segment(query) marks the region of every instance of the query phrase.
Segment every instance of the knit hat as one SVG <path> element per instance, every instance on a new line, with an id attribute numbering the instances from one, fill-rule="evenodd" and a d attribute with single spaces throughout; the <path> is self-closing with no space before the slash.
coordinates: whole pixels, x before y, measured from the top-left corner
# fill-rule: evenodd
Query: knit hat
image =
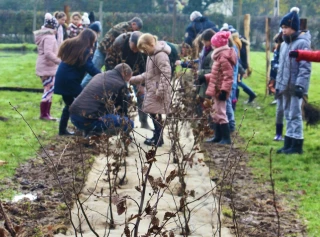
<path id="1" fill-rule="evenodd" d="M 231 34 L 229 31 L 221 31 L 217 33 L 211 38 L 211 44 L 216 48 L 218 48 L 224 46 L 228 44 L 228 40 Z"/>
<path id="2" fill-rule="evenodd" d="M 226 23 L 225 22 L 220 30 L 221 31 L 229 31 L 229 25 Z"/>
<path id="3" fill-rule="evenodd" d="M 95 17 L 94 12 L 90 12 L 88 17 L 90 21 L 91 24 L 95 22 Z"/>
<path id="4" fill-rule="evenodd" d="M 88 13 L 85 12 L 82 17 L 82 24 L 85 25 L 89 25 L 90 23 L 89 16 L 88 18 Z"/>
<path id="5" fill-rule="evenodd" d="M 190 15 L 190 21 L 194 21 L 196 18 L 201 17 L 202 17 L 202 14 L 198 11 L 193 11 Z"/>
<path id="6" fill-rule="evenodd" d="M 142 29 L 143 25 L 143 23 L 142 19 L 138 17 L 135 17 L 128 22 L 131 23 L 133 22 L 136 23 L 139 29 Z"/>
<path id="7" fill-rule="evenodd" d="M 135 31 L 131 33 L 129 41 L 133 43 L 137 46 L 137 41 L 138 43 L 139 38 L 142 34 L 143 33 L 139 31 Z"/>
<path id="8" fill-rule="evenodd" d="M 48 28 L 55 29 L 58 27 L 58 23 L 56 19 L 56 18 L 53 17 L 50 13 L 46 13 L 45 16 L 44 22 L 44 26 Z"/>
<path id="9" fill-rule="evenodd" d="M 283 17 L 280 23 L 280 27 L 284 25 L 285 26 L 289 27 L 296 31 L 299 31 L 300 29 L 300 21 L 299 16 L 298 14 L 300 9 L 298 7 L 294 7 L 290 9 L 290 12 Z"/>
<path id="10" fill-rule="evenodd" d="M 231 25 L 228 26 L 230 32 L 233 34 L 236 33 L 238 33 L 236 29 Z"/>
<path id="11" fill-rule="evenodd" d="M 89 28 L 96 32 L 96 33 L 100 33 L 101 31 L 101 27 L 102 29 L 101 24 L 99 21 L 96 21 L 90 25 Z"/>

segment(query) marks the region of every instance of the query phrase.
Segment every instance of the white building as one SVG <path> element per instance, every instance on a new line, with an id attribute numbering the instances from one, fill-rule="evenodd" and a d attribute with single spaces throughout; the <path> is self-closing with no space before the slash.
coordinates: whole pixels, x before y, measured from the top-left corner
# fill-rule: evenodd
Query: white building
<path id="1" fill-rule="evenodd" d="M 209 13 L 207 14 L 214 13 L 221 13 L 225 15 L 226 16 L 232 16 L 233 14 L 233 0 L 223 0 L 223 2 L 216 3 L 212 3 L 208 8 L 205 13 Z"/>

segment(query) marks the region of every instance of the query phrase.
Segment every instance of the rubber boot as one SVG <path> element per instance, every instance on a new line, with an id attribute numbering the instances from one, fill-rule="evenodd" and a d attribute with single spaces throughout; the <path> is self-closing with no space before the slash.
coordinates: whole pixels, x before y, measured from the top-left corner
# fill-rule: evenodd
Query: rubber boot
<path id="1" fill-rule="evenodd" d="M 47 115 L 50 119 L 50 120 L 55 121 L 57 121 L 57 119 L 52 117 L 50 113 L 51 109 L 52 102 L 48 102 Z"/>
<path id="2" fill-rule="evenodd" d="M 157 119 L 153 119 L 153 123 L 155 128 L 154 131 L 154 137 L 151 139 L 146 139 L 144 143 L 145 144 L 151 146 L 156 146 L 161 147 L 164 143 L 163 139 L 162 128 L 161 124 L 157 123 L 159 122 L 155 120 Z"/>
<path id="3" fill-rule="evenodd" d="M 303 152 L 303 139 L 299 139 L 291 138 L 292 140 L 292 144 L 290 148 L 283 151 L 283 153 L 288 154 L 302 154 Z"/>
<path id="4" fill-rule="evenodd" d="M 292 146 L 292 138 L 287 136 L 285 136 L 284 141 L 284 146 L 282 148 L 278 149 L 276 153 L 278 154 L 283 153 Z"/>
<path id="5" fill-rule="evenodd" d="M 40 105 L 40 116 L 39 118 L 43 120 L 50 120 L 50 119 L 47 115 L 48 106 L 48 102 L 41 102 Z"/>
<path id="6" fill-rule="evenodd" d="M 220 124 L 221 136 L 221 142 L 220 140 L 219 144 L 231 144 L 230 131 L 229 124 L 227 123 L 223 124 Z"/>
<path id="7" fill-rule="evenodd" d="M 148 115 L 145 113 L 139 110 L 138 115 L 139 113 L 139 120 L 141 124 L 141 128 L 142 128 L 146 129 L 151 130 L 151 128 L 148 123 L 147 118 L 148 120 Z"/>
<path id="8" fill-rule="evenodd" d="M 69 132 L 67 129 L 68 121 L 70 116 L 69 111 L 69 106 L 65 106 L 62 112 L 62 113 L 59 126 L 59 135 L 74 135 L 74 133 L 73 132 Z"/>
<path id="9" fill-rule="evenodd" d="M 274 141 L 282 141 L 284 140 L 282 136 L 283 128 L 283 124 L 276 124 L 276 134 L 274 138 Z"/>
<path id="10" fill-rule="evenodd" d="M 221 131 L 220 124 L 212 123 L 212 126 L 215 128 L 213 129 L 215 132 L 213 137 L 206 140 L 205 142 L 208 143 L 216 143 L 220 142 L 222 138 L 221 133 Z"/>

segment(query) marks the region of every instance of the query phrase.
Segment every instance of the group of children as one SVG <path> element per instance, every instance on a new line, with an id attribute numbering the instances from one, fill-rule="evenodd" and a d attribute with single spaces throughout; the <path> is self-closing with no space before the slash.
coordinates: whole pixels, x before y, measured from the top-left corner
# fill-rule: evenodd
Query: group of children
<path id="1" fill-rule="evenodd" d="M 57 13 L 54 17 L 48 12 L 45 17 L 45 23 L 41 30 L 35 32 L 36 42 L 38 46 L 37 74 L 43 82 L 44 92 L 40 106 L 41 110 L 40 118 L 51 120 L 50 111 L 52 93 L 61 94 L 65 104 L 60 121 L 59 135 L 70 135 L 67 126 L 69 116 L 69 107 L 90 81 L 92 76 L 99 74 L 106 58 L 111 55 L 117 44 L 117 37 L 128 32 L 136 32 L 142 28 L 142 20 L 136 17 L 127 22 L 120 23 L 111 28 L 97 47 L 97 38 L 101 25 L 83 20 L 79 13 L 74 13 L 71 18 L 72 22 L 67 30 L 64 25 L 66 18 L 65 13 Z M 193 42 L 201 42 L 202 47 L 198 56 L 198 78 L 194 83 L 201 102 L 209 98 L 213 100 L 211 111 L 212 126 L 216 135 L 206 141 L 223 144 L 231 144 L 230 133 L 235 130 L 234 112 L 239 94 L 239 86 L 249 95 L 248 104 L 256 98 L 256 94 L 241 81 L 248 73 L 248 66 L 246 50 L 248 43 L 232 26 L 224 24 L 218 33 L 211 29 L 204 29 Z M 170 114 L 172 65 L 169 58 L 172 50 L 169 43 L 158 41 L 154 35 L 147 33 L 138 33 L 129 37 L 127 42 L 133 54 L 142 53 L 148 57 L 145 63 L 145 71 L 141 70 L 130 79 L 129 83 L 138 87 L 143 95 L 140 110 L 145 114 L 149 114 L 153 121 L 154 129 L 154 134 L 152 138 L 146 139 L 145 144 L 161 146 L 164 142 L 163 135 L 162 115 Z M 302 127 L 301 110 L 294 109 L 301 103 L 301 95 L 307 94 L 308 84 L 309 68 L 307 64 L 296 63 L 292 69 L 287 69 L 287 52 L 291 47 L 281 46 L 277 82 L 277 93 L 278 108 L 283 108 L 287 123 L 287 135 L 285 136 L 284 147 L 277 152 L 286 154 L 302 153 Z M 309 46 L 308 33 L 301 34 L 298 27 L 292 26 L 293 20 L 298 16 L 292 12 L 281 21 L 285 44 L 291 44 L 297 39 L 306 50 Z M 297 86 L 293 84 L 295 96 L 288 99 L 287 90 L 292 88 L 292 81 L 298 82 Z M 199 115 L 204 108 L 202 102 L 194 112 Z M 293 78 L 289 77 L 282 83 L 287 74 L 292 75 L 292 70 L 298 74 Z M 284 105 L 291 104 L 289 112 Z M 300 68 L 304 68 L 305 76 L 301 73 Z M 135 70 L 133 63 L 130 69 Z M 295 30 L 289 32 L 287 28 Z M 68 39 L 61 41 L 68 35 Z M 122 45 L 120 51 L 125 50 Z M 128 58 L 122 58 L 123 62 Z M 179 65 L 185 62 L 179 61 Z"/>

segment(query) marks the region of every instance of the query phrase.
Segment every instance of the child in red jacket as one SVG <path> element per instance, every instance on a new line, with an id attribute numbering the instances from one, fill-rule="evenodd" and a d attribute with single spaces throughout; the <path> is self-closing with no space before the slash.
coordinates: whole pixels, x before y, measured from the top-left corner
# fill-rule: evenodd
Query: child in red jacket
<path id="1" fill-rule="evenodd" d="M 215 136 L 212 142 L 223 144 L 231 144 L 230 134 L 229 123 L 226 113 L 226 101 L 230 95 L 232 89 L 233 79 L 233 69 L 237 62 L 237 58 L 236 53 L 234 49 L 228 46 L 228 40 L 231 34 L 229 31 L 222 31 L 215 34 L 211 39 L 211 44 L 214 50 L 212 54 L 213 63 L 211 73 L 205 75 L 208 86 L 206 91 L 206 95 L 212 97 L 214 102 L 213 107 L 214 112 L 212 116 L 215 127 Z"/>

